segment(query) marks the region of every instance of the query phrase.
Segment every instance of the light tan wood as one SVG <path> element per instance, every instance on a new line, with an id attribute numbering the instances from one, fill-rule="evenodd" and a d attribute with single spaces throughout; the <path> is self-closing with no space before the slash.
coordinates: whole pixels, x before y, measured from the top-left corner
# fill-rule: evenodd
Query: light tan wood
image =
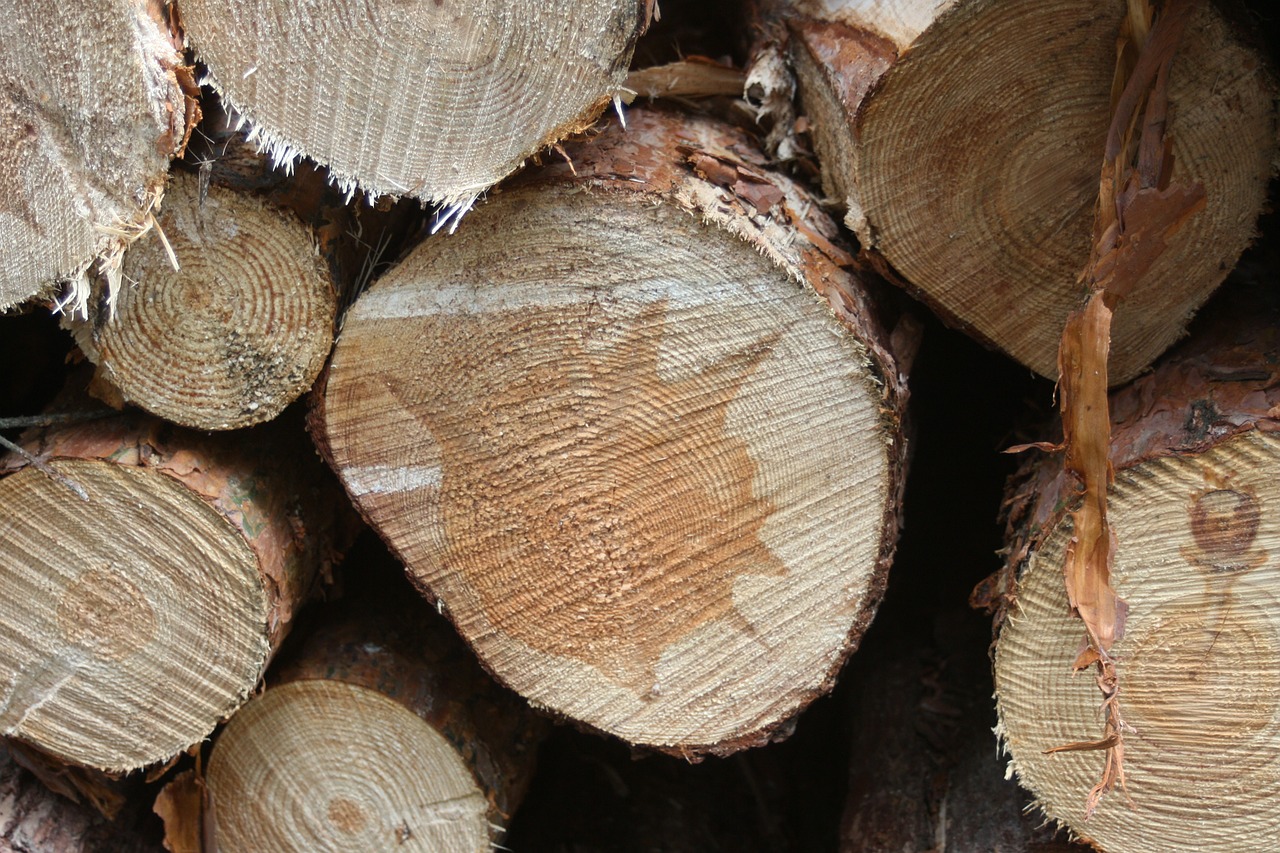
<path id="1" fill-rule="evenodd" d="M 388 560 L 384 566 L 361 560 L 347 568 L 347 578 L 356 595 L 312 612 L 309 625 L 272 670 L 266 691 L 245 706 L 218 737 L 208 765 L 205 835 L 217 850 L 429 850 L 486 851 L 499 839 L 529 784 L 538 744 L 547 726 L 517 696 L 495 685 L 447 623 L 396 574 L 399 567 Z"/>
<path id="2" fill-rule="evenodd" d="M 1125 739 L 1124 767 L 1132 809 L 1121 792 L 1111 794 L 1087 823 L 1082 821 L 1086 793 L 1098 779 L 1100 752 L 1041 754 L 1046 749 L 1092 738 L 1098 727 L 1098 690 L 1087 673 L 1072 677 L 1071 664 L 1080 647 L 1081 625 L 1068 614 L 1061 567 L 1069 525 L 1062 525 L 1033 556 L 1019 583 L 1017 605 L 1001 635 L 996 662 L 996 685 L 1004 738 L 1021 781 L 1035 793 L 1050 816 L 1068 823 L 1110 851 L 1165 849 L 1215 851 L 1272 849 L 1280 843 L 1272 805 L 1280 777 L 1272 757 L 1280 734 L 1280 677 L 1275 670 L 1280 648 L 1274 573 L 1280 558 L 1280 437 L 1255 431 L 1190 460 L 1166 457 L 1119 474 L 1110 504 L 1114 528 L 1121 531 L 1112 582 L 1130 608 L 1123 639 L 1115 644 L 1126 720 L 1136 731 Z"/>
<path id="3" fill-rule="evenodd" d="M 120 257 L 125 247 L 145 234 L 162 195 L 170 157 L 179 153 L 196 112 L 191 79 L 160 3 L 143 0 L 103 0 L 69 4 L 56 12 L 16 0 L 0 3 L 0 165 L 0 310 L 38 294 L 56 296 L 61 283 L 65 306 L 83 312 L 91 275 L 104 274 L 117 292 L 120 285 Z"/>
<path id="4" fill-rule="evenodd" d="M 63 761 L 111 771 L 129 771 L 167 759 L 203 738 L 249 696 L 342 533 L 340 517 L 295 422 L 292 449 L 284 434 L 251 433 L 220 443 L 149 420 L 114 419 L 60 429 L 30 438 L 28 448 L 65 479 L 58 481 L 15 457 L 4 461 L 13 472 L 0 479 L 0 529 L 7 546 L 0 550 L 0 733 L 29 742 Z M 82 500 L 67 482 L 88 496 Z"/>
<path id="5" fill-rule="evenodd" d="M 124 257 L 124 275 L 129 284 L 120 294 L 114 310 L 92 309 L 88 320 L 76 322 L 77 341 L 99 368 L 98 377 L 115 388 L 121 398 L 175 423 L 201 429 L 234 429 L 270 420 L 312 385 L 331 349 L 337 297 L 335 286 L 312 233 L 299 220 L 251 196 L 212 185 L 202 197 L 196 176 L 177 172 L 167 192 L 165 208 L 158 220 L 167 238 L 167 247 L 157 241 L 136 243 Z M 169 252 L 180 265 L 174 270 Z"/>
<path id="6" fill-rule="evenodd" d="M 415 851 L 489 851 L 490 847 L 485 799 L 466 765 L 442 735 L 406 707 L 372 690 L 335 681 L 307 680 L 275 687 L 248 705 L 230 721 L 211 760 L 207 779 L 215 816 L 214 842 L 218 851 L 398 850 Z M 305 788 L 277 782 L 282 767 L 293 780 L 305 780 Z M 255 797 L 233 796 L 239 791 L 254 791 Z"/>
<path id="7" fill-rule="evenodd" d="M 535 703 L 631 741 L 681 752 L 730 751 L 758 743 L 826 688 L 875 610 L 895 535 L 902 443 L 898 424 L 901 382 L 860 286 L 831 259 L 847 257 L 830 241 L 835 229 L 794 183 L 763 173 L 747 139 L 711 121 L 633 109 L 628 124 L 567 152 L 575 171 L 559 164 L 494 197 L 447 240 L 429 240 L 361 297 L 349 314 L 328 375 L 320 436 L 355 502 L 499 678 Z"/>
<path id="8" fill-rule="evenodd" d="M 182 6 L 183 25 L 198 57 L 208 65 L 211 81 L 224 100 L 252 123 L 256 140 L 282 163 L 306 155 L 327 166 L 343 189 L 376 195 L 408 195 L 462 211 L 477 195 L 518 168 L 526 157 L 589 125 L 621 92 L 635 39 L 647 24 L 653 3 L 642 0 L 606 0 L 542 2 L 423 0 L 416 2 L 331 2 L 318 5 L 262 0 L 246 4 L 191 0 Z"/>
<path id="9" fill-rule="evenodd" d="M 845 221 L 875 258 L 954 325 L 1004 351 L 1043 375 L 1054 378 L 1062 323 L 1081 298 L 1077 277 L 1086 262 L 1115 65 L 1116 40 L 1125 5 L 1121 0 L 963 0 L 941 4 L 814 1 L 795 4 L 801 14 L 791 24 L 800 95 L 811 125 L 827 194 L 847 208 Z M 1276 147 L 1275 88 L 1260 56 L 1243 46 L 1212 4 L 1203 3 L 1182 39 L 1170 79 L 1174 183 L 1203 182 L 1207 202 L 1118 311 L 1112 338 L 1110 378 L 1116 385 L 1132 378 L 1181 335 L 1188 320 L 1223 279 L 1254 235 L 1254 224 L 1265 199 Z"/>
<path id="10" fill-rule="evenodd" d="M 1110 395 L 1111 457 L 1116 473 L 1107 508 L 1116 543 L 1110 581 L 1120 599 L 1117 639 L 1111 647 L 1122 717 L 1122 753 L 1081 748 L 1104 734 L 1099 687 L 1091 673 L 1071 674 L 1084 643 L 1085 627 L 1070 614 L 1063 573 L 1065 549 L 1072 536 L 1072 485 L 1057 457 L 1029 460 L 1007 502 L 1010 509 L 1005 571 L 979 595 L 999 608 L 995 679 L 1001 733 L 1015 773 L 1049 815 L 1108 851 L 1187 850 L 1238 851 L 1272 849 L 1280 844 L 1272 801 L 1280 783 L 1280 770 L 1271 758 L 1280 729 L 1276 663 L 1280 650 L 1275 571 L 1280 562 L 1280 400 L 1276 353 L 1280 351 L 1280 308 L 1270 272 L 1249 288 L 1236 283 L 1209 307 L 1194 336 L 1157 364 L 1154 371 Z M 1092 818 L 1084 819 L 1105 762 L 1118 760 L 1127 784 L 1106 793 Z M 1045 755 L 1045 750 L 1074 745 L 1076 749 Z"/>

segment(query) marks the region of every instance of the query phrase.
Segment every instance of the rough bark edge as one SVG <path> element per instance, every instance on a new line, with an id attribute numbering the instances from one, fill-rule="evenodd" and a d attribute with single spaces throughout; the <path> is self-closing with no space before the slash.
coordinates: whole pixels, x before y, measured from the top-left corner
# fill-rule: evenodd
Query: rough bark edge
<path id="1" fill-rule="evenodd" d="M 130 811 L 114 820 L 106 818 L 86 805 L 67 800 L 42 785 L 38 777 L 27 769 L 17 754 L 22 745 L 0 740 L 0 851 L 43 851 L 47 853 L 80 853 L 93 850 L 140 851 L 153 849 L 137 817 Z"/>
<path id="2" fill-rule="evenodd" d="M 268 601 L 265 639 L 270 646 L 263 668 L 286 635 L 299 607 L 312 596 L 320 583 L 332 581 L 332 568 L 353 539 L 355 530 L 336 486 L 317 464 L 288 446 L 287 418 L 232 436 L 220 437 L 182 429 L 155 418 L 131 413 L 117 417 L 27 432 L 20 444 L 40 460 L 72 459 L 91 460 L 156 471 L 180 483 L 221 515 L 254 554 Z M 265 473 L 266 485 L 260 491 L 232 480 L 244 469 Z M 24 459 L 12 455 L 0 460 L 0 476 L 6 476 L 28 466 Z M 305 451 L 305 443 L 298 434 L 298 446 Z"/>
<path id="3" fill-rule="evenodd" d="M 47 789 L 76 804 L 84 803 L 108 820 L 114 820 L 125 805 L 134 786 L 125 780 L 124 776 L 77 765 L 72 765 L 15 736 L 6 736 L 3 741 L 14 763 L 31 773 Z"/>
<path id="4" fill-rule="evenodd" d="M 857 27 L 841 20 L 823 20 L 792 12 L 783 16 L 787 53 L 793 65 L 809 62 L 825 90 L 823 97 L 829 97 L 844 115 L 844 125 L 827 131 L 842 136 L 852 158 L 860 157 L 859 142 L 865 109 L 882 86 L 899 59 L 899 47 L 878 32 Z M 829 199 L 829 203 L 844 209 L 843 223 L 858 239 L 857 264 L 864 273 L 877 275 L 923 304 L 948 327 L 959 330 L 993 352 L 1003 352 L 999 344 L 973 327 L 928 292 L 918 287 L 892 265 L 876 248 L 875 225 L 866 218 L 858 201 L 859 191 L 841 171 L 839 178 L 822 171 L 823 185 L 826 192 L 834 190 L 842 197 Z M 844 64 L 839 66 L 819 56 L 824 51 L 832 58 L 843 57 Z M 939 17 L 958 13 L 954 4 L 940 12 Z M 799 91 L 798 78 L 793 84 L 792 93 Z M 803 51 L 804 60 L 797 59 Z"/>
<path id="5" fill-rule="evenodd" d="M 879 551 L 866 587 L 862 605 L 822 682 L 784 718 L 733 738 L 707 744 L 642 745 L 637 747 L 697 762 L 709 755 L 725 757 L 742 750 L 786 739 L 793 732 L 796 719 L 813 701 L 831 691 L 844 664 L 858 646 L 884 595 L 900 529 L 908 450 L 905 416 L 908 397 L 906 367 L 918 343 L 919 328 L 908 314 L 898 319 L 890 335 L 882 312 L 866 288 L 875 286 L 850 271 L 855 259 L 842 247 L 838 228 L 804 189 L 784 176 L 767 171 L 768 160 L 751 139 L 731 126 L 705 119 L 651 108 L 631 110 L 606 126 L 596 137 L 566 145 L 564 161 L 524 173 L 506 187 L 558 185 L 626 194 L 677 205 L 752 246 L 833 313 L 844 328 L 881 399 L 880 422 L 886 438 L 886 476 L 889 488 L 882 517 Z M 332 463 L 333 455 L 326 437 L 325 398 L 329 373 L 327 367 L 313 387 L 307 426 L 321 455 Z M 613 737 L 599 728 L 531 701 L 539 711 L 588 732 Z M 428 601 L 436 602 L 436 596 L 409 572 L 410 579 Z M 504 687 L 507 683 L 482 659 L 485 670 Z M 653 134 L 656 146 L 637 141 L 644 132 Z M 390 542 L 387 546 L 404 565 L 403 555 Z M 902 359 L 894 359 L 893 344 L 904 351 Z M 785 219 L 781 222 L 771 214 L 779 207 Z"/>
<path id="6" fill-rule="evenodd" d="M 1263 281 L 1230 283 L 1220 299 L 1208 305 L 1189 339 L 1159 361 L 1153 371 L 1111 394 L 1111 459 L 1116 472 L 1161 458 L 1194 457 L 1251 431 L 1280 432 L 1280 296 L 1263 275 Z M 1071 482 L 1060 456 L 1026 458 L 1008 483 L 1002 509 L 1006 546 L 1002 551 L 1003 567 L 975 587 L 969 603 L 993 615 L 992 653 L 1009 614 L 1018 612 L 1018 582 L 1032 555 L 1067 517 Z M 995 729 L 1001 752 L 1009 758 L 1008 774 L 1021 778 L 1022 772 L 1010 749 L 1001 720 Z"/>
<path id="7" fill-rule="evenodd" d="M 306 158 L 326 170 L 329 181 L 348 202 L 359 193 L 372 206 L 381 198 L 399 199 L 405 197 L 417 199 L 422 205 L 437 208 L 437 229 L 451 223 L 454 228 L 458 221 L 494 183 L 486 182 L 440 191 L 428 187 L 414 188 L 391 186 L 390 182 L 366 180 L 352 173 L 337 170 L 255 116 L 255 111 L 230 96 L 211 69 L 207 68 L 198 85 L 208 87 L 217 95 L 229 114 L 235 117 L 235 131 L 248 127 L 245 141 L 254 145 L 259 153 L 265 155 L 272 167 L 291 175 L 296 167 Z M 503 180 L 522 170 L 528 160 L 551 149 L 562 140 L 589 131 L 610 105 L 620 110 L 621 99 L 631 91 L 626 88 L 627 67 L 637 42 L 657 16 L 657 0 L 637 0 L 635 25 L 612 71 L 614 88 L 580 111 L 578 117 L 549 130 L 521 156 L 508 163 Z M 184 45 L 192 47 L 184 32 Z M 193 52 L 199 57 L 198 47 Z"/>

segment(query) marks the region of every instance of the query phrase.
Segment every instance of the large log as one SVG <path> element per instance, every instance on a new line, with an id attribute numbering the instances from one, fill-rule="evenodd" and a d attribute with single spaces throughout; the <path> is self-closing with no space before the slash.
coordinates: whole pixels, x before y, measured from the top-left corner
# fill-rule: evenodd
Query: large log
<path id="1" fill-rule="evenodd" d="M 311 451 L 299 424 L 278 422 L 232 438 L 208 437 L 176 429 L 155 419 L 129 416 L 53 428 L 28 436 L 23 446 L 42 464 L 12 454 L 0 462 L 0 522 L 6 546 L 0 550 L 0 732 L 32 744 L 66 762 L 121 773 L 165 760 L 202 739 L 249 696 L 293 620 L 294 614 L 332 558 L 331 548 L 342 539 L 344 514 L 336 488 Z"/>
<path id="2" fill-rule="evenodd" d="M 448 625 L 400 579 L 393 585 L 372 578 L 370 570 L 393 567 L 348 565 L 349 584 L 363 587 L 360 594 L 314 613 L 269 678 L 269 688 L 239 711 L 218 738 L 208 764 L 206 834 L 216 850 L 439 850 L 488 852 L 499 839 L 527 788 L 545 721 L 533 715 L 523 700 L 492 682 Z"/>
<path id="3" fill-rule="evenodd" d="M 1045 750 L 1094 740 L 1100 731 L 1098 688 L 1089 677 L 1073 677 L 1072 666 L 1084 638 L 1081 623 L 1069 615 L 1062 573 L 1064 549 L 1073 534 L 1064 506 L 1071 492 L 1058 459 L 1045 459 L 1026 471 L 1012 500 L 1008 565 L 995 591 L 1004 607 L 994 666 L 1001 735 L 1020 779 L 1048 814 L 1108 851 L 1274 849 L 1280 838 L 1270 801 L 1280 782 L 1273 755 L 1280 728 L 1275 669 L 1280 652 L 1274 574 L 1280 539 L 1280 479 L 1280 302 L 1270 282 L 1230 294 L 1234 301 L 1213 304 L 1191 340 L 1139 381 L 1112 395 L 1112 457 L 1116 473 L 1108 514 L 1117 538 L 1111 582 L 1128 607 L 1122 635 L 1111 650 L 1118 662 L 1119 704 L 1127 724 L 1122 757 L 1126 789 L 1113 792 L 1085 823 L 1086 796 L 1102 772 L 1103 753 L 1089 750 L 1046 755 Z"/>
<path id="4" fill-rule="evenodd" d="M 157 0 L 102 0 L 70 4 L 56 12 L 9 0 L 0 5 L 0 168 L 0 311 L 37 294 L 51 294 L 58 283 L 72 283 L 64 295 L 75 309 L 84 310 L 91 276 L 103 273 L 118 292 L 123 249 L 150 229 L 152 212 L 161 201 L 170 158 L 180 152 L 196 114 L 193 82 L 181 56 L 179 40 L 170 32 L 167 8 Z"/>
<path id="5" fill-rule="evenodd" d="M 794 64 L 827 194 L 847 208 L 845 219 L 871 257 L 956 326 L 1009 354 L 1046 377 L 1056 378 L 1058 343 L 1065 318 L 1080 300 L 1079 274 L 1087 259 L 1117 59 L 1117 33 L 1127 5 L 1121 0 L 964 0 L 869 3 L 796 0 L 790 21 Z M 1116 314 L 1109 376 L 1114 385 L 1131 379 L 1181 335 L 1189 318 L 1220 283 L 1254 235 L 1276 152 L 1275 87 L 1259 55 L 1243 45 L 1216 7 L 1201 2 L 1182 40 L 1169 80 L 1174 184 L 1204 183 L 1206 202 Z"/>
<path id="6" fill-rule="evenodd" d="M 654 0 L 558 0 L 554 2 L 392 2 L 300 4 L 267 0 L 245 3 L 188 0 L 181 7 L 183 25 L 199 59 L 207 64 L 212 85 L 229 105 L 252 123 L 254 136 L 278 161 L 289 162 L 306 155 L 327 166 L 343 189 L 374 195 L 406 195 L 465 211 L 479 194 L 518 168 L 527 157 L 586 127 L 620 95 L 634 44 L 653 14 Z"/>
<path id="7" fill-rule="evenodd" d="M 566 151 L 569 158 L 497 193 L 453 236 L 428 240 L 353 305 L 331 364 L 315 431 L 355 502 L 498 678 L 539 705 L 630 741 L 682 754 L 725 753 L 766 741 L 779 725 L 825 691 L 875 612 L 894 546 L 905 447 L 901 427 L 904 382 L 860 284 L 845 271 L 833 224 L 795 183 L 763 171 L 764 158 L 744 135 L 706 119 L 633 109 L 627 123 Z"/>

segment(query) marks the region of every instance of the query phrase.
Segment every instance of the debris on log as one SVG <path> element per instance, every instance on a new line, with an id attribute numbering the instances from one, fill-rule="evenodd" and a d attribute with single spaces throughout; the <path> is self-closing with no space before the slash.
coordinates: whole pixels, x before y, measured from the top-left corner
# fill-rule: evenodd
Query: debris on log
<path id="1" fill-rule="evenodd" d="M 1071 480 L 1057 457 L 1030 462 L 1011 496 L 1007 569 L 985 598 L 999 606 L 1001 626 L 995 656 L 996 692 L 1003 740 L 1017 774 L 1048 814 L 1109 851 L 1267 849 L 1280 843 L 1267 794 L 1280 783 L 1271 755 L 1280 724 L 1280 707 L 1274 699 L 1274 666 L 1279 654 L 1272 576 L 1280 541 L 1280 495 L 1275 494 L 1280 470 L 1280 305 L 1269 282 L 1211 306 L 1190 340 L 1145 376 L 1111 396 L 1112 460 L 1116 474 L 1108 509 L 1116 539 L 1110 584 L 1129 607 L 1112 650 L 1130 734 L 1124 740 L 1125 791 L 1102 801 L 1086 824 L 1086 792 L 1098 781 L 1105 745 L 1087 743 L 1099 725 L 1099 695 L 1092 678 L 1073 677 L 1072 666 L 1080 650 L 1080 623 L 1069 614 L 1062 573 L 1065 551 L 1074 536 L 1068 513 Z M 1078 750 L 1057 749 L 1076 742 Z"/>

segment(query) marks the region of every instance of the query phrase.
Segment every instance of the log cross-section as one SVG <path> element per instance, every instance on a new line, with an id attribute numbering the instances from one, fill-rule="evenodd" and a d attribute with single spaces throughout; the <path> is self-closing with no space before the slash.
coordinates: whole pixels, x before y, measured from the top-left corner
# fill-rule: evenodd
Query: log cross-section
<path id="1" fill-rule="evenodd" d="M 847 208 L 845 219 L 873 260 L 886 267 L 951 323 L 1048 377 L 1056 377 L 1056 358 L 1063 321 L 1082 296 L 1077 276 L 1087 255 L 1116 61 L 1116 39 L 1126 6 L 1121 0 L 892 0 L 870 3 L 847 0 L 797 0 L 788 6 L 799 92 L 821 164 L 825 191 Z M 1114 327 L 1109 379 L 1116 385 L 1133 378 L 1183 333 L 1188 320 L 1226 276 L 1255 234 L 1255 222 L 1263 207 L 1276 150 L 1275 86 L 1260 55 L 1248 47 L 1214 3 L 1201 3 L 1189 23 L 1169 78 L 1173 183 L 1205 187 L 1206 203 L 1127 299 Z"/>
<path id="2" fill-rule="evenodd" d="M 1275 366 L 1280 355 L 1280 310 L 1269 282 L 1257 289 L 1240 289 L 1229 303 L 1213 305 L 1209 322 L 1151 373 L 1111 396 L 1112 452 L 1116 473 L 1108 508 L 1116 538 L 1111 584 L 1128 606 L 1113 650 L 1128 727 L 1124 740 L 1124 789 L 1105 799 L 1086 823 L 1087 795 L 1104 763 L 1103 751 L 1093 748 L 1045 753 L 1068 745 L 1095 746 L 1101 700 L 1093 678 L 1070 668 L 1080 648 L 1080 623 L 1070 616 L 1062 580 L 1063 554 L 1074 533 L 1065 509 L 1070 492 L 1058 458 L 1029 464 L 1012 496 L 1008 559 L 1002 592 L 1007 609 L 996 647 L 995 677 L 1001 732 L 1014 768 L 1048 815 L 1110 851 L 1275 849 L 1280 835 L 1271 804 L 1280 783 L 1274 756 L 1280 725 L 1276 664 L 1280 651 L 1276 590 L 1280 551 L 1280 379 Z"/>
<path id="3" fill-rule="evenodd" d="M 825 689 L 873 614 L 894 542 L 902 457 L 901 378 L 859 284 L 836 264 L 849 259 L 833 242 L 834 227 L 793 183 L 767 174 L 747 138 L 712 122 L 638 110 L 597 140 L 568 149 L 572 167 L 560 163 L 493 197 L 450 238 L 430 240 L 362 296 L 348 315 L 327 379 L 318 433 L 354 500 L 498 677 L 534 702 L 635 743 L 681 752 L 726 752 L 757 743 Z"/>
<path id="4" fill-rule="evenodd" d="M 53 428 L 26 437 L 26 450 L 48 462 L 38 467 L 13 454 L 0 462 L 0 733 L 26 741 L 61 761 L 124 773 L 168 759 L 205 737 L 251 694 L 294 617 L 350 527 L 338 490 L 314 456 L 299 423 L 275 422 L 234 438 L 178 430 L 156 419 L 129 416 Z"/>
<path id="5" fill-rule="evenodd" d="M 336 287 L 311 231 L 294 217 L 253 196 L 214 186 L 201 193 L 195 175 L 176 173 L 167 192 L 165 209 L 158 218 L 168 241 L 134 245 L 125 256 L 123 272 L 130 285 L 119 294 L 114 309 L 93 307 L 89 320 L 69 322 L 83 351 L 98 365 L 98 378 L 112 389 L 109 393 L 176 423 L 199 429 L 223 430 L 269 421 L 312 385 L 331 349 L 337 298 Z"/>
<path id="6" fill-rule="evenodd" d="M 477 195 L 518 168 L 526 157 L 589 125 L 620 94 L 635 40 L 647 25 L 654 4 L 640 0 L 564 0 L 516 3 L 505 0 L 442 0 L 297 3 L 268 0 L 228 3 L 215 0 L 188 0 L 181 5 L 184 26 L 198 58 L 207 64 L 212 85 L 253 127 L 252 137 L 285 163 L 305 154 L 328 167 L 342 188 L 374 195 L 406 195 L 445 205 L 467 208 Z"/>

